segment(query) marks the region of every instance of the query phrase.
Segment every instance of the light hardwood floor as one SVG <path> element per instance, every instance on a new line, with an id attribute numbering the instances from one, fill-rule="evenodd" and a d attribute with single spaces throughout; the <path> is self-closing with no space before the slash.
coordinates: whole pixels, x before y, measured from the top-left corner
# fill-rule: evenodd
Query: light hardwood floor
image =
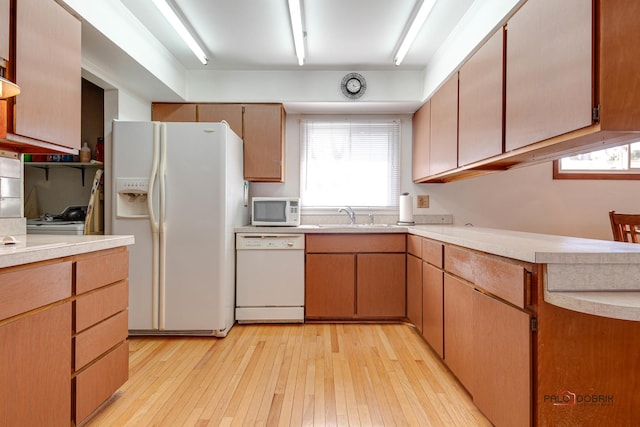
<path id="1" fill-rule="evenodd" d="M 91 419 L 87 426 L 277 426 L 334 426 L 487 426 L 491 425 L 475 407 L 466 393 L 429 347 L 410 326 L 401 324 L 305 324 L 301 325 L 236 325 L 225 339 L 205 338 L 166 338 L 150 337 L 130 339 L 130 378 L 106 406 Z"/>

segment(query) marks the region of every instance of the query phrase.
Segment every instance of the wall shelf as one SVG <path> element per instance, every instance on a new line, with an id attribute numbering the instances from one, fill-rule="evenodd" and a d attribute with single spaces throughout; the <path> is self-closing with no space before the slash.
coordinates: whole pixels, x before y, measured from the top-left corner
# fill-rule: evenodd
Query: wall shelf
<path id="1" fill-rule="evenodd" d="M 24 165 L 30 167 L 41 169 L 45 171 L 45 180 L 49 180 L 49 170 L 52 168 L 58 168 L 67 167 L 77 169 L 81 171 L 82 186 L 85 187 L 85 175 L 84 171 L 87 169 L 94 169 L 101 168 L 104 166 L 103 162 L 93 161 L 89 163 L 69 162 L 25 162 Z"/>

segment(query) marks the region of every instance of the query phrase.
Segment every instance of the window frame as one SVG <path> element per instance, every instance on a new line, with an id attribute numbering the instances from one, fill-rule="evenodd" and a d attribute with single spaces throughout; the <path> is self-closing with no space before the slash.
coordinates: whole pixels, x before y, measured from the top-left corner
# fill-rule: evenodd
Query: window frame
<path id="1" fill-rule="evenodd" d="M 299 164 L 300 171 L 299 190 L 301 199 L 302 199 L 303 189 L 302 190 L 303 180 L 302 174 L 303 170 L 302 164 L 304 152 L 303 143 L 303 122 L 308 121 L 373 121 L 382 121 L 397 122 L 398 127 L 397 142 L 397 154 L 398 167 L 397 171 L 398 179 L 398 196 L 402 191 L 402 165 L 403 139 L 403 119 L 397 115 L 393 114 L 385 115 L 351 115 L 345 116 L 323 115 L 308 114 L 301 117 L 299 127 L 300 141 Z M 399 207 L 395 205 L 389 206 L 352 206 L 355 212 L 364 211 L 372 213 L 388 214 L 398 211 Z M 301 211 L 307 214 L 326 214 L 343 205 L 335 206 L 301 206 Z"/>
<path id="2" fill-rule="evenodd" d="M 560 167 L 560 159 L 553 160 L 553 179 L 593 180 L 640 180 L 640 169 L 633 169 L 632 171 L 626 170 L 617 171 L 613 170 L 609 171 L 604 170 L 586 171 L 582 170 L 572 171 L 562 171 Z M 618 146 L 623 146 L 625 145 L 630 146 L 633 142 L 625 144 L 621 144 Z M 600 150 L 592 150 L 596 152 Z"/>

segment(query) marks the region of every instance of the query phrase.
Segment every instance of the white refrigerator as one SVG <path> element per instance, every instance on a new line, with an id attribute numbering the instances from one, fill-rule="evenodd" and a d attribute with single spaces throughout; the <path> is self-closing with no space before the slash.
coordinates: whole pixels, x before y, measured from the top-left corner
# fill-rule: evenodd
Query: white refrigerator
<path id="1" fill-rule="evenodd" d="M 129 331 L 134 335 L 168 334 L 225 336 L 234 323 L 235 289 L 235 266 L 234 227 L 249 224 L 248 184 L 243 178 L 243 142 L 225 123 L 185 123 L 129 122 L 116 120 L 113 124 L 111 201 L 113 214 L 112 229 L 114 234 L 135 235 L 135 244 L 130 249 L 129 294 Z"/>

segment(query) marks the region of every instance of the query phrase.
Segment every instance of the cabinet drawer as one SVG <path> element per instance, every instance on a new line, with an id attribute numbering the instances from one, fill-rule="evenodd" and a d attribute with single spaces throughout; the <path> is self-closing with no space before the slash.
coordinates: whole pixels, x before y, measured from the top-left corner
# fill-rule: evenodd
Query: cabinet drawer
<path id="1" fill-rule="evenodd" d="M 108 350 L 126 339 L 128 334 L 128 311 L 123 311 L 110 318 L 84 331 L 75 337 L 75 370 L 77 371 L 81 369 L 93 360 L 97 358 Z"/>
<path id="2" fill-rule="evenodd" d="M 522 308 L 528 303 L 526 296 L 526 284 L 528 279 L 528 275 L 527 271 L 523 265 L 504 261 L 496 258 L 476 254 L 472 257 L 473 263 L 474 281 L 477 287 L 481 288 L 504 300 Z"/>
<path id="3" fill-rule="evenodd" d="M 76 322 L 75 331 L 79 332 L 122 310 L 126 309 L 128 304 L 128 281 L 124 280 L 114 285 L 106 287 L 95 292 L 80 296 L 76 300 Z"/>
<path id="4" fill-rule="evenodd" d="M 439 268 L 443 268 L 443 244 L 439 242 L 423 238 L 422 241 L 421 252 L 422 250 L 422 259 L 427 262 Z"/>
<path id="5" fill-rule="evenodd" d="M 406 252 L 405 234 L 396 234 L 325 234 L 307 235 L 306 242 L 306 251 L 309 253 L 354 253 L 352 252 L 365 253 L 396 252 Z"/>
<path id="6" fill-rule="evenodd" d="M 84 371 L 76 376 L 75 381 L 76 398 L 75 411 L 75 421 L 76 425 L 82 421 L 113 394 L 128 378 L 128 342 L 126 341 Z"/>
<path id="7" fill-rule="evenodd" d="M 72 288 L 72 267 L 70 261 L 27 268 L 13 269 L 9 271 L 0 273 L 0 320 L 8 318 L 63 299 L 71 296 Z"/>
<path id="8" fill-rule="evenodd" d="M 472 261 L 473 257 L 473 252 L 459 247 L 446 245 L 444 249 L 444 267 L 446 271 L 455 275 L 468 281 L 474 282 L 473 267 Z"/>
<path id="9" fill-rule="evenodd" d="M 110 252 L 78 260 L 76 264 L 76 294 L 79 294 L 128 278 L 128 251 L 124 248 L 115 252 Z"/>
<path id="10" fill-rule="evenodd" d="M 409 234 L 407 236 L 407 253 L 411 254 L 419 258 L 422 258 L 422 242 L 423 238 L 417 235 Z"/>

